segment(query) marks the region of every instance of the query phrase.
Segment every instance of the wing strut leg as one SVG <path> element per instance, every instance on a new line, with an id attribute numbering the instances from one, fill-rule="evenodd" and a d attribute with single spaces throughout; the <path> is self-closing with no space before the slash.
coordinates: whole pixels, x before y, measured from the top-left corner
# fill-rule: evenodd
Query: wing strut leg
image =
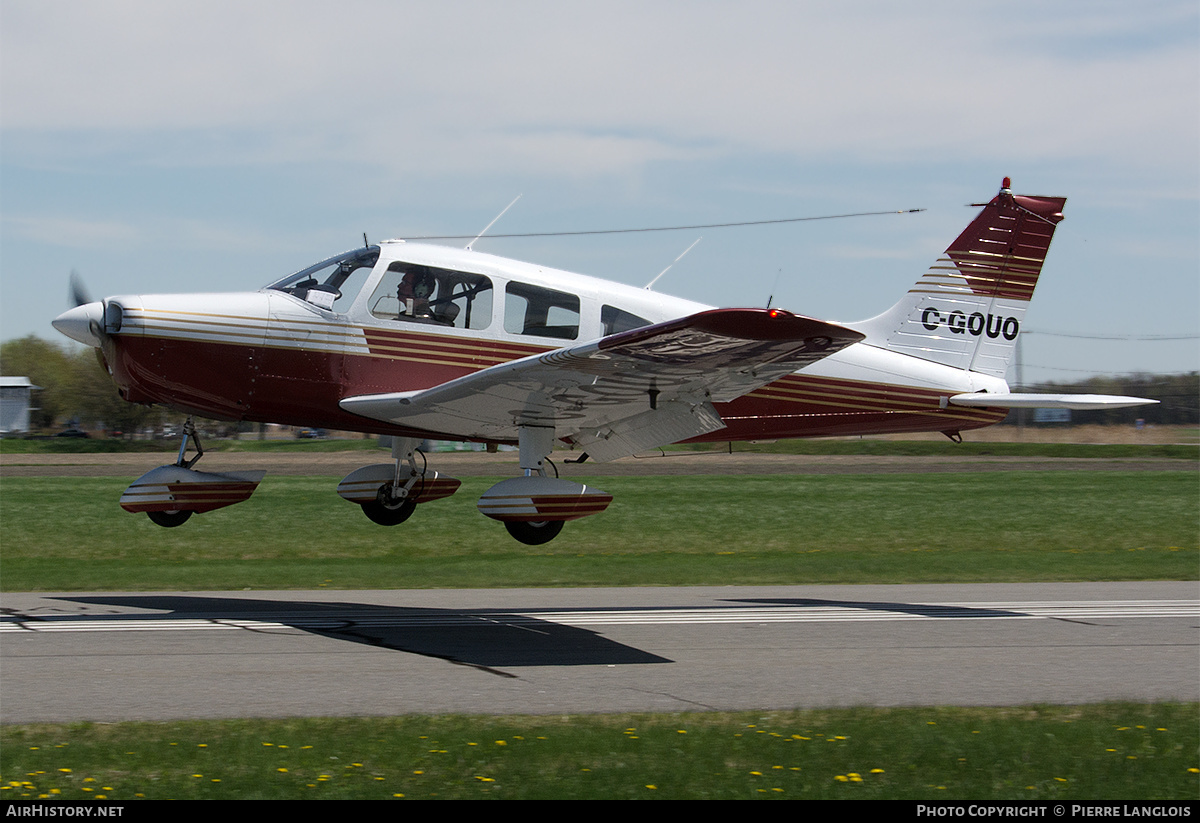
<path id="1" fill-rule="evenodd" d="M 523 425 L 518 427 L 520 466 L 525 472 L 525 476 L 537 475 L 546 477 L 545 460 L 553 450 L 555 437 L 555 429 L 551 426 L 537 426 Z"/>
<path id="2" fill-rule="evenodd" d="M 393 482 L 385 487 L 387 496 L 393 501 L 407 497 L 411 489 L 418 481 L 424 477 L 424 470 L 418 471 L 416 465 L 416 455 L 420 452 L 418 447 L 421 441 L 415 438 L 401 437 L 393 437 L 391 455 L 395 462 Z"/>

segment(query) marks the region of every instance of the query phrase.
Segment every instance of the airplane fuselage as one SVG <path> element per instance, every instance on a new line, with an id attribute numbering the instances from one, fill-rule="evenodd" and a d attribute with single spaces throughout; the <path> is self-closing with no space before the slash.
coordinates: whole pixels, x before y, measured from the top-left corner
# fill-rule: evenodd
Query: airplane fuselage
<path id="1" fill-rule="evenodd" d="M 389 242 L 340 255 L 344 262 L 296 275 L 253 293 L 115 296 L 105 301 L 101 351 L 123 398 L 138 403 L 160 403 L 201 416 L 441 439 L 473 439 L 461 430 L 411 430 L 344 411 L 338 403 L 346 397 L 426 389 L 500 363 L 703 311 L 707 306 L 645 290 L 465 250 L 400 242 Z M 1003 380 L 890 351 L 866 342 L 856 344 L 733 401 L 715 405 L 727 428 L 694 439 L 717 441 L 925 431 L 961 431 L 992 424 L 1004 418 L 1005 410 L 947 407 L 946 397 L 967 392 L 1008 390 Z M 417 277 L 428 277 L 429 293 L 412 297 L 409 287 Z"/>

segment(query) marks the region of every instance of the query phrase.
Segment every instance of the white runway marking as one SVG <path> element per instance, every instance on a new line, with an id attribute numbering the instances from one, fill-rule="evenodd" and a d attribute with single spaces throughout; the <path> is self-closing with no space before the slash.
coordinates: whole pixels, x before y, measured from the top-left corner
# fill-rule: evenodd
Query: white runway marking
<path id="1" fill-rule="evenodd" d="M 738 606 L 697 608 L 593 609 L 557 611 L 481 611 L 477 613 L 416 609 L 367 607 L 315 614 L 310 611 L 272 613 L 270 621 L 227 617 L 163 617 L 155 615 L 32 615 L 8 614 L 0 616 L 0 633 L 245 630 L 266 632 L 296 629 L 335 631 L 342 628 L 413 628 L 477 626 L 483 623 L 506 625 L 552 623 L 575 627 L 595 627 L 625 625 L 688 625 L 748 623 L 817 623 L 962 620 L 1054 619 L 1080 621 L 1141 618 L 1200 618 L 1200 600 L 1148 600 L 1140 601 L 1018 602 L 973 602 L 934 604 L 903 604 Z"/>

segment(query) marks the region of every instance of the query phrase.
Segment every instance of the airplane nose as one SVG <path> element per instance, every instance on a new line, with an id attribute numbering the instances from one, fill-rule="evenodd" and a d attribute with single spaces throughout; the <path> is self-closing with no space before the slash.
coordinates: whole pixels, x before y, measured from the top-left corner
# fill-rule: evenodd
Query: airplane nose
<path id="1" fill-rule="evenodd" d="M 102 302 L 96 301 L 77 306 L 65 312 L 52 321 L 53 328 L 72 339 L 89 346 L 98 347 L 102 345 L 101 337 L 104 326 L 104 306 Z"/>

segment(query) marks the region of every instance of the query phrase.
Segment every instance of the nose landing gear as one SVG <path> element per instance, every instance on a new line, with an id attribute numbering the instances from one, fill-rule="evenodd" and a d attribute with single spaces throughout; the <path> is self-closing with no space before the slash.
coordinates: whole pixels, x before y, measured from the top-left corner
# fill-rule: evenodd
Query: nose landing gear
<path id="1" fill-rule="evenodd" d="M 232 505 L 249 499 L 265 475 L 265 471 L 214 473 L 197 471 L 192 468 L 204 454 L 191 417 L 184 425 L 184 434 L 176 463 L 158 467 L 139 478 L 125 490 L 120 500 L 121 508 L 131 512 L 145 512 L 154 524 L 167 528 L 181 526 L 195 513 L 201 513 Z M 193 443 L 197 453 L 190 459 L 186 458 L 189 441 Z"/>

